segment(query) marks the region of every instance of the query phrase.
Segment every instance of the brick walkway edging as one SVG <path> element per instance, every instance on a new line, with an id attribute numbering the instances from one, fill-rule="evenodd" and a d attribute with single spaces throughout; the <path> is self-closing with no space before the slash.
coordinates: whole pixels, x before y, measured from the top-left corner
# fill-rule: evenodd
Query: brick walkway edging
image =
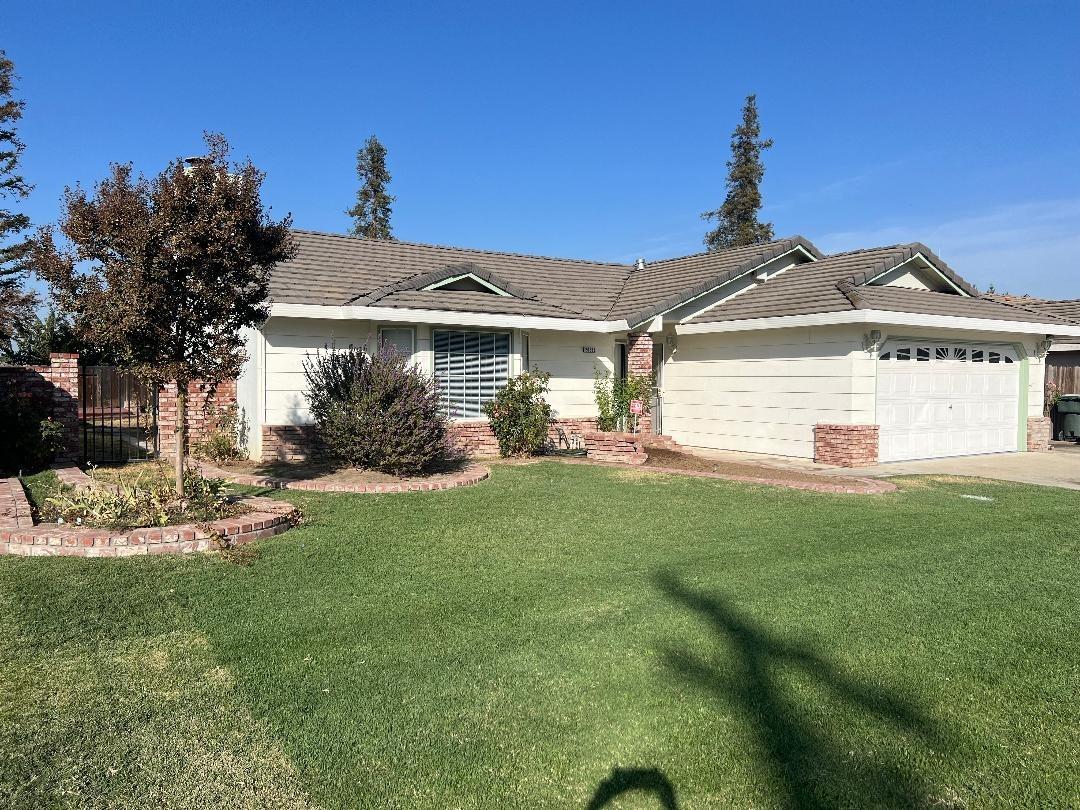
<path id="1" fill-rule="evenodd" d="M 235 484 L 281 489 L 358 494 L 379 494 L 439 491 L 477 484 L 490 476 L 490 469 L 478 464 L 470 464 L 452 477 L 435 481 L 420 479 L 407 479 L 397 482 L 347 484 L 314 480 L 302 480 L 233 473 L 199 461 L 200 471 L 208 477 L 221 478 Z"/>
<path id="2" fill-rule="evenodd" d="M 836 484 L 796 481 L 779 478 L 767 478 L 654 466 L 640 466 L 635 469 L 645 473 L 655 473 L 724 480 L 816 492 L 827 494 L 856 494 L 860 495 L 883 494 L 898 491 L 896 485 L 885 480 L 865 478 L 851 478 L 859 483 L 858 487 Z M 627 465 L 623 463 L 574 458 L 560 458 L 565 463 L 587 464 L 627 470 Z"/>

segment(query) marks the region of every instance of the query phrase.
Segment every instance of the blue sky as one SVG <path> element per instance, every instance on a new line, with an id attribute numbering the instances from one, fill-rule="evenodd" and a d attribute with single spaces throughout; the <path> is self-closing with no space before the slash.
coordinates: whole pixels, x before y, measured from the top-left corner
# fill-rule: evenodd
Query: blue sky
<path id="1" fill-rule="evenodd" d="M 64 185 L 101 179 L 110 161 L 129 161 L 153 175 L 172 157 L 199 152 L 202 130 L 218 130 L 268 174 L 263 195 L 276 214 L 291 212 L 298 227 L 344 232 L 355 189 L 355 150 L 373 131 L 389 147 L 396 236 L 408 240 L 563 256 L 630 261 L 699 252 L 706 225 L 697 215 L 721 203 L 729 137 L 747 92 L 758 93 L 764 133 L 777 141 L 767 158 L 764 215 L 782 236 L 801 232 L 827 252 L 920 239 L 978 286 L 1062 298 L 1080 298 L 1080 3 L 937 3 L 590 3 L 131 3 L 16 3 L 5 10 L 1 45 L 16 63 L 27 109 L 20 133 L 28 146 L 23 169 L 37 189 L 25 208 L 38 224 L 55 221 Z"/>

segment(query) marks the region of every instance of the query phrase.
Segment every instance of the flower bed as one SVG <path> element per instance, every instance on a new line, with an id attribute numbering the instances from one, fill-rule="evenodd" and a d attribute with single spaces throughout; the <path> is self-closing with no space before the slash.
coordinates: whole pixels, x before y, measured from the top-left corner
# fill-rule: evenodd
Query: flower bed
<path id="1" fill-rule="evenodd" d="M 282 489 L 361 494 L 378 494 L 439 491 L 477 484 L 490 476 L 490 470 L 482 465 L 468 464 L 456 471 L 435 476 L 375 481 L 353 481 L 336 479 L 333 474 L 313 474 L 309 477 L 293 476 L 277 476 L 243 472 L 224 469 L 202 462 L 200 468 L 204 475 L 222 478 L 234 484 Z"/>

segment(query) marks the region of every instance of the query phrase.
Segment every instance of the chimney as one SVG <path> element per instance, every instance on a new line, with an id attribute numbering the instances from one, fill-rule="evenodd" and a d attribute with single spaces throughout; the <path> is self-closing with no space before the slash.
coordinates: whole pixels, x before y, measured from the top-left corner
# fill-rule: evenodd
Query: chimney
<path id="1" fill-rule="evenodd" d="M 639 271 L 645 269 L 645 260 L 642 258 L 638 258 L 635 263 L 635 269 Z"/>

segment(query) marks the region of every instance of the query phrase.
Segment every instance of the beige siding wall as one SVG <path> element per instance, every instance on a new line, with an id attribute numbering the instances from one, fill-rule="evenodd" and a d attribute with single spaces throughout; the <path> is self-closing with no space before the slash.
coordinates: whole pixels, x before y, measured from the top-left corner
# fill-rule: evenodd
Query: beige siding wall
<path id="1" fill-rule="evenodd" d="M 813 458 L 813 426 L 819 422 L 846 423 L 873 423 L 875 380 L 874 360 L 862 349 L 862 331 L 847 327 L 821 327 L 738 333 L 679 335 L 676 348 L 667 361 L 664 372 L 664 432 L 684 444 L 691 446 Z"/>
<path id="2" fill-rule="evenodd" d="M 529 336 L 529 364 L 551 374 L 549 401 L 559 417 L 573 418 L 597 416 L 594 394 L 594 369 L 599 366 L 612 373 L 616 338 L 610 334 L 544 331 L 530 331 Z M 584 352 L 585 347 L 595 348 L 595 353 Z"/>
<path id="3" fill-rule="evenodd" d="M 311 421 L 305 398 L 304 358 L 331 343 L 341 346 L 360 345 L 375 348 L 379 324 L 367 321 L 273 318 L 263 327 L 264 347 L 261 369 L 250 361 L 242 382 L 254 389 L 260 376 L 266 382 L 264 403 L 256 409 L 260 424 L 303 424 Z M 550 401 L 559 417 L 587 417 L 596 415 L 593 391 L 594 367 L 598 363 L 611 372 L 615 338 L 604 334 L 549 331 L 530 331 L 529 335 L 530 363 L 552 374 Z M 386 327 L 412 326 L 415 331 L 415 362 L 427 373 L 433 373 L 433 362 L 430 324 L 394 324 Z M 496 330 L 512 332 L 511 374 L 521 370 L 521 333 L 514 330 Z M 596 348 L 595 354 L 583 352 L 584 347 Z M 256 401 L 253 389 L 250 402 Z"/>
<path id="4" fill-rule="evenodd" d="M 374 325 L 367 321 L 273 318 L 262 328 L 265 339 L 264 361 L 265 397 L 264 424 L 304 424 L 311 420 L 303 393 L 306 387 L 303 371 L 303 359 L 332 343 L 344 348 L 350 345 L 374 345 L 375 336 Z"/>

